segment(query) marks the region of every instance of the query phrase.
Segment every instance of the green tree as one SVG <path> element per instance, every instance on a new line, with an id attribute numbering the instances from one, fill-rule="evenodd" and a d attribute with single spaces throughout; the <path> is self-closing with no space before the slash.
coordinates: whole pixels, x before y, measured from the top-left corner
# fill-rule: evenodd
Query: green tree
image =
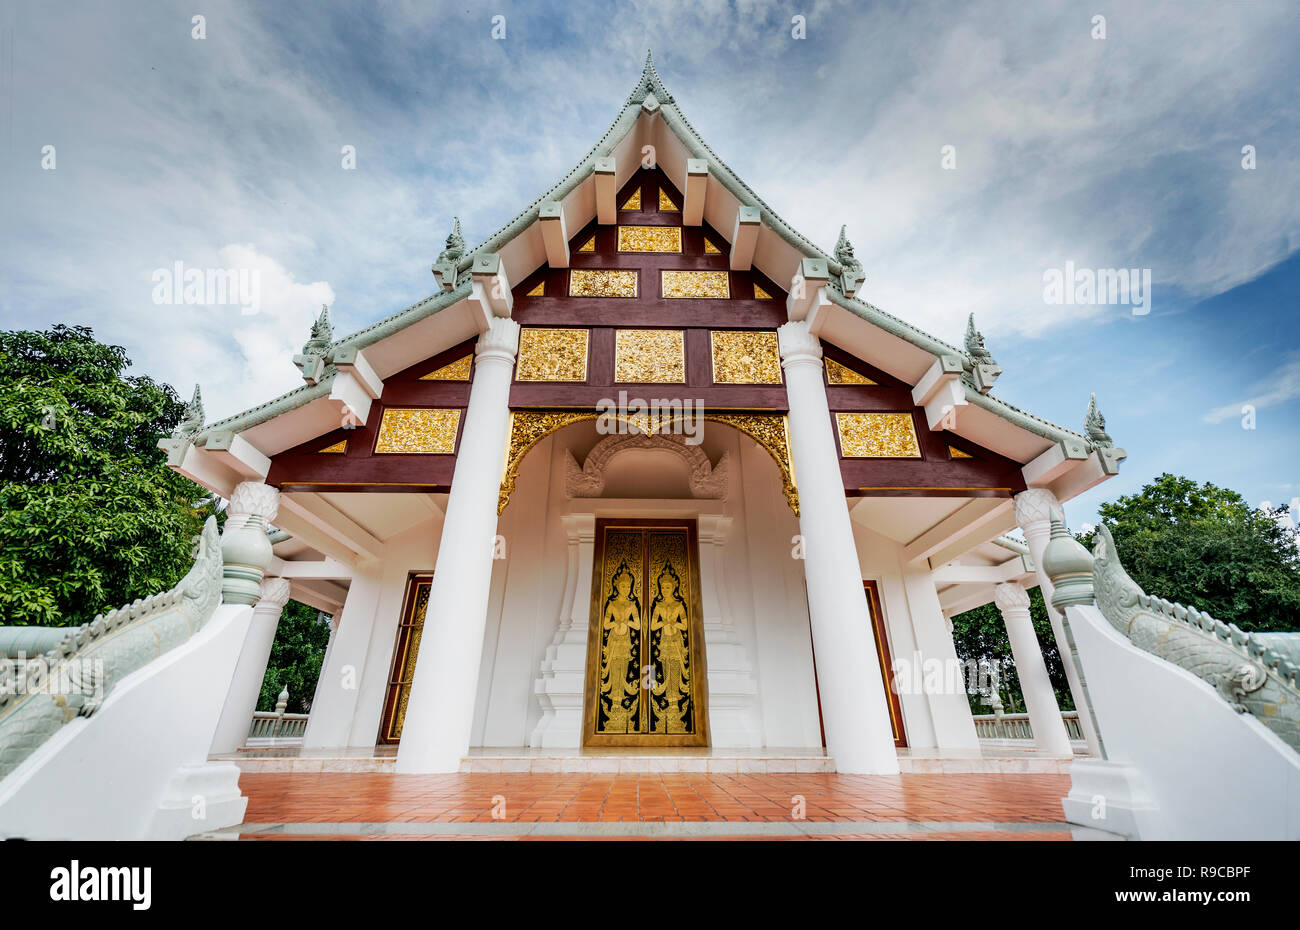
<path id="1" fill-rule="evenodd" d="M 304 713 L 308 710 L 315 691 L 329 637 L 329 617 L 316 609 L 291 599 L 284 608 L 276 633 L 266 673 L 263 680 L 257 710 L 262 711 L 274 711 L 280 690 L 287 687 L 289 691 L 288 713 Z"/>
<path id="2" fill-rule="evenodd" d="M 952 617 L 954 643 L 958 657 L 965 662 L 988 662 L 999 671 L 999 690 L 1006 712 L 1025 710 L 1024 698 L 1001 613 L 994 604 L 989 603 Z M 1074 709 L 1059 650 L 1056 644 L 1040 588 L 1029 589 L 1031 619 L 1058 702 L 1062 710 Z M 967 694 L 973 713 L 984 714 L 992 712 L 979 694 Z"/>
<path id="3" fill-rule="evenodd" d="M 1271 513 L 1252 508 L 1237 492 L 1165 473 L 1136 493 L 1099 506 L 1100 517 L 1115 539 L 1118 556 L 1132 578 L 1150 594 L 1209 612 L 1212 616 L 1250 631 L 1300 631 L 1300 558 L 1295 531 L 1278 523 L 1283 507 Z M 1081 539 L 1090 548 L 1090 536 Z"/>
<path id="4" fill-rule="evenodd" d="M 131 364 L 122 347 L 98 344 L 89 328 L 57 325 L 51 331 L 0 331 L 0 622 L 14 624 L 79 625 L 99 613 L 173 586 L 193 563 L 193 542 L 207 516 L 214 512 L 214 499 L 195 484 L 167 469 L 155 442 L 169 433 L 183 416 L 184 406 L 170 386 L 123 373 Z"/>

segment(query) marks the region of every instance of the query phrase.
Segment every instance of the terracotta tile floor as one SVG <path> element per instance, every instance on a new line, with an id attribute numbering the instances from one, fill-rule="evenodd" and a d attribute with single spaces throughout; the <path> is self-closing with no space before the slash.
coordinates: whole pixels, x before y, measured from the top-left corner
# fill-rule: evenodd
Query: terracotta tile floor
<path id="1" fill-rule="evenodd" d="M 1060 824 L 1063 815 L 1059 800 L 1069 791 L 1069 776 L 1051 774 L 1002 774 L 859 776 L 828 774 L 749 775 L 661 774 L 623 775 L 579 774 L 469 774 L 426 776 L 379 774 L 243 774 L 239 784 L 249 800 L 245 824 L 296 824 L 301 832 L 292 836 L 259 832 L 241 835 L 283 839 L 306 838 L 310 824 L 359 824 L 356 832 L 330 827 L 314 837 L 409 839 L 461 838 L 445 826 L 430 834 L 405 826 L 400 834 L 376 834 L 364 824 L 443 824 L 454 822 L 497 825 L 492 836 L 475 827 L 472 838 L 570 838 L 559 832 L 523 837 L 503 829 L 504 823 L 699 822 L 759 822 L 790 824 L 796 795 L 804 799 L 807 822 L 929 823 L 926 832 L 877 835 L 872 838 L 1069 839 L 1067 828 L 1017 831 L 996 828 L 1001 824 Z M 990 825 L 945 833 L 942 823 Z M 504 799 L 504 816 L 494 816 L 494 798 Z M 818 832 L 814 838 L 831 839 L 842 834 Z M 706 838 L 722 838 L 724 830 Z"/>

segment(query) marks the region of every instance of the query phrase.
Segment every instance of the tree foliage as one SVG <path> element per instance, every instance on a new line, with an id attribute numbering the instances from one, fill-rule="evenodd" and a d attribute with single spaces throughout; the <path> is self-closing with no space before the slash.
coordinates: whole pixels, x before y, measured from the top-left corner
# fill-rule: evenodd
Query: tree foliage
<path id="1" fill-rule="evenodd" d="M 52 330 L 0 332 L 0 622 L 12 624 L 77 625 L 91 620 L 96 614 L 173 586 L 193 563 L 193 542 L 215 501 L 194 483 L 170 471 L 155 443 L 174 428 L 185 408 L 171 387 L 144 376 L 122 374 L 131 364 L 122 347 L 99 344 L 88 327 L 56 325 Z"/>
<path id="2" fill-rule="evenodd" d="M 289 692 L 288 713 L 304 713 L 308 711 L 314 695 L 329 637 L 329 617 L 316 609 L 292 600 L 285 605 L 276 633 L 266 673 L 263 680 L 257 710 L 273 712 L 281 690 L 287 687 Z"/>
<path id="3" fill-rule="evenodd" d="M 1165 473 L 1133 495 L 1127 495 L 1098 507 L 1103 522 L 1114 536 L 1118 557 L 1132 578 L 1149 594 L 1199 609 L 1249 631 L 1300 631 L 1300 559 L 1295 532 L 1278 522 L 1283 509 L 1271 513 L 1252 508 L 1237 492 Z M 1082 541 L 1091 546 L 1091 536 Z"/>

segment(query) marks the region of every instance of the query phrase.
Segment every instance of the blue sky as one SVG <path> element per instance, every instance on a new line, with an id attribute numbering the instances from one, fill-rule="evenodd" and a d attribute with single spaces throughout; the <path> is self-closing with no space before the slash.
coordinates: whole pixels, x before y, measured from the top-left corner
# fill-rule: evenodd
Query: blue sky
<path id="1" fill-rule="evenodd" d="M 1236 488 L 1255 504 L 1299 495 L 1300 351 L 1294 324 L 1300 304 L 1300 55 L 1300 14 L 1294 4 L 1072 3 L 814 3 L 202 4 L 206 38 L 192 38 L 195 4 L 10 3 L 0 13 L 0 154 L 5 160 L 0 192 L 0 327 L 81 323 L 128 349 L 137 369 L 174 384 L 183 396 L 200 380 L 210 420 L 247 408 L 301 382 L 291 363 L 321 302 L 331 303 L 340 335 L 397 311 L 435 290 L 429 269 L 456 214 L 472 243 L 487 236 L 568 170 L 610 124 L 639 73 L 647 46 L 680 106 L 721 157 L 798 229 L 828 249 L 844 222 L 866 270 L 865 298 L 955 344 L 971 311 L 1005 372 L 995 393 L 1041 416 L 1077 429 L 1094 390 L 1114 438 L 1130 453 L 1121 475 L 1068 508 L 1072 524 L 1095 520 L 1095 506 L 1168 470 Z M 1152 312 L 1140 316 L 1121 306 L 1052 306 L 1043 301 L 1043 273 L 1072 261 L 1077 267 L 1151 269 Z M 154 304 L 152 273 L 180 261 L 189 267 L 250 267 L 261 271 L 262 309 Z M 1239 409 L 1253 401 L 1257 428 L 1243 430 Z M 341 168 L 342 146 L 356 147 L 356 169 Z M 1242 169 L 1244 145 L 1256 147 L 1255 170 Z M 792 37 L 792 17 L 805 17 L 806 39 Z M 1093 14 L 1105 15 L 1106 38 L 1094 38 Z M 505 38 L 492 39 L 494 15 L 505 16 Z M 941 167 L 943 146 L 954 146 L 955 169 Z M 42 168 L 43 147 L 54 145 L 55 169 Z"/>

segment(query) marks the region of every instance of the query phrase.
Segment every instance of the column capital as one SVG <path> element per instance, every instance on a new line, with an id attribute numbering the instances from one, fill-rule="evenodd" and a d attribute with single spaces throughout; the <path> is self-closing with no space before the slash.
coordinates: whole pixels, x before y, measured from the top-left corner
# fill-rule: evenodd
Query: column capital
<path id="1" fill-rule="evenodd" d="M 1060 501 L 1052 491 L 1044 488 L 1031 488 L 1014 495 L 1016 522 L 1022 529 L 1029 525 L 1036 524 L 1048 525 L 1053 516 L 1062 513 Z"/>
<path id="2" fill-rule="evenodd" d="M 277 577 L 268 577 L 263 579 L 260 586 L 260 598 L 255 606 L 259 609 L 273 610 L 277 613 L 282 610 L 290 597 L 291 585 L 288 579 Z"/>
<path id="3" fill-rule="evenodd" d="M 811 331 L 807 320 L 786 322 L 777 329 L 779 349 L 783 367 L 797 363 L 810 363 L 820 367 L 823 354 L 820 341 Z"/>
<path id="4" fill-rule="evenodd" d="M 273 522 L 278 512 L 279 490 L 260 481 L 246 481 L 238 484 L 231 495 L 228 508 L 228 517 L 242 516 L 246 517 L 253 516 L 260 517 L 268 523 Z"/>
<path id="5" fill-rule="evenodd" d="M 479 335 L 475 349 L 475 354 L 481 360 L 495 358 L 513 363 L 519 347 L 520 325 L 510 317 L 492 317 L 487 324 L 487 329 Z"/>
<path id="6" fill-rule="evenodd" d="M 1003 614 L 1015 609 L 1028 610 L 1030 606 L 1030 597 L 1021 584 L 1009 582 L 999 583 L 994 588 L 994 603 Z"/>

